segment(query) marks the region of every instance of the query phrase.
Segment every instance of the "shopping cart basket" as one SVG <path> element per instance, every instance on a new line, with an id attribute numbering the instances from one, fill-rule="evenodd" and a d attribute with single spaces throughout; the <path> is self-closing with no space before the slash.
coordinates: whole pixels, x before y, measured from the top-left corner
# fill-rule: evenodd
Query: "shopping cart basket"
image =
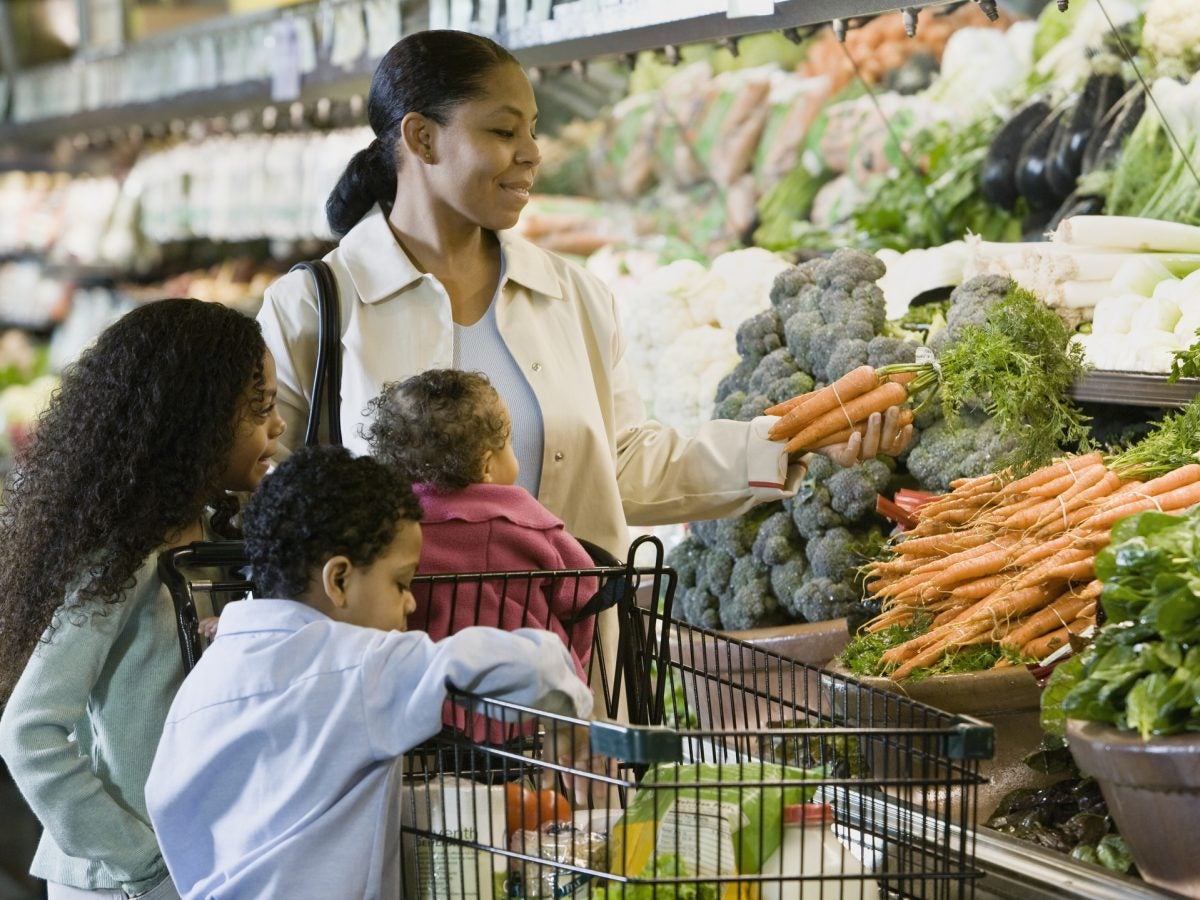
<path id="1" fill-rule="evenodd" d="M 522 752 L 448 732 L 409 756 L 400 800 L 408 900 L 521 897 L 688 898 L 707 900 L 837 897 L 970 898 L 981 873 L 974 863 L 975 799 L 979 762 L 993 754 L 992 726 L 967 717 L 955 716 L 671 619 L 668 593 L 640 608 L 628 592 L 621 603 L 622 678 L 637 683 L 629 692 L 630 718 L 644 723 L 581 722 L 462 693 L 453 699 L 471 714 L 505 718 L 541 735 L 540 748 Z"/>
<path id="2" fill-rule="evenodd" d="M 616 626 L 619 610 L 634 609 L 638 592 L 671 600 L 674 590 L 674 574 L 664 566 L 662 546 L 656 539 L 643 537 L 631 544 L 627 563 L 622 563 L 597 546 L 581 542 L 598 565 L 585 569 L 421 575 L 412 580 L 412 590 L 418 601 L 418 610 L 410 619 L 410 627 L 444 636 L 469 626 L 516 627 L 546 627 L 544 613 L 548 606 L 559 610 L 548 626 L 559 633 L 568 647 L 579 650 L 575 657 L 604 703 L 604 714 L 625 717 L 627 709 L 638 711 L 634 721 L 643 721 L 650 705 L 642 679 L 624 679 L 622 672 L 638 668 L 634 657 L 641 654 L 640 642 L 623 640 L 633 632 Z M 197 627 L 204 616 L 218 615 L 225 604 L 244 597 L 254 589 L 246 574 L 248 562 L 241 541 L 197 542 L 161 553 L 158 560 L 158 574 L 172 596 L 185 672 L 192 671 L 206 644 Z M 633 563 L 644 544 L 653 549 L 654 565 L 639 567 Z M 615 627 L 602 627 L 609 618 Z"/>

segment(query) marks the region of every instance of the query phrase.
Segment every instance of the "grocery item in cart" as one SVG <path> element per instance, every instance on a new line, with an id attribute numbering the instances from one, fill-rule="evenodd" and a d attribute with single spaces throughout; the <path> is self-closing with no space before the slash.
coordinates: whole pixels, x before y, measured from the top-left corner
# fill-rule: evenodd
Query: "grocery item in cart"
<path id="1" fill-rule="evenodd" d="M 783 812 L 783 831 L 779 849 L 763 862 L 762 875 L 793 876 L 828 876 L 828 881 L 775 881 L 764 879 L 761 889 L 761 900 L 819 900 L 823 897 L 835 896 L 843 900 L 875 900 L 879 894 L 876 883 L 868 879 L 856 881 L 849 877 L 866 871 L 863 864 L 843 843 L 833 825 L 834 817 L 832 807 L 823 803 L 805 803 L 785 806 Z M 857 834 L 857 850 L 865 847 L 866 837 Z"/>
<path id="2" fill-rule="evenodd" d="M 585 810 L 580 816 L 580 823 L 562 822 L 547 823 L 535 831 L 517 831 L 510 836 L 509 849 L 513 852 L 585 868 L 603 869 L 608 865 L 608 835 L 592 830 L 601 817 Z M 589 875 L 552 866 L 542 866 L 526 861 L 514 861 L 513 867 L 519 878 L 520 896 L 532 900 L 568 897 L 590 897 L 593 879 Z M 510 897 L 515 892 L 510 888 Z"/>

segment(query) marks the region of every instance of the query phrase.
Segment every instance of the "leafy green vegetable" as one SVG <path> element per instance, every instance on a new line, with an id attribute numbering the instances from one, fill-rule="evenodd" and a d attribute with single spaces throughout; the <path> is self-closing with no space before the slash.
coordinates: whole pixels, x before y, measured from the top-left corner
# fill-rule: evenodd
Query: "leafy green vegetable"
<path id="1" fill-rule="evenodd" d="M 932 617 L 920 610 L 911 624 L 904 626 L 897 625 L 872 633 L 863 632 L 852 639 L 843 651 L 840 658 L 843 664 L 854 674 L 860 677 L 873 676 L 885 676 L 892 667 L 886 665 L 881 662 L 881 657 L 886 651 L 926 632 L 931 625 Z"/>
<path id="2" fill-rule="evenodd" d="M 1169 384 L 1177 382 L 1182 378 L 1200 378 L 1200 331 L 1194 336 L 1196 340 L 1187 348 L 1175 352 L 1172 357 L 1171 369 L 1168 379 Z"/>
<path id="3" fill-rule="evenodd" d="M 1144 738 L 1200 729 L 1200 511 L 1199 507 L 1181 518 L 1151 511 L 1124 519 L 1113 528 L 1111 544 L 1096 557 L 1096 576 L 1106 584 L 1101 599 L 1107 621 L 1081 656 L 1059 666 L 1043 694 L 1043 726 L 1060 734 L 1064 718 L 1084 719 L 1138 732 Z"/>
<path id="4" fill-rule="evenodd" d="M 643 870 L 635 877 L 647 880 L 639 884 L 609 883 L 605 893 L 608 900 L 718 900 L 720 886 L 716 883 L 686 883 L 682 884 L 658 883 L 662 879 L 696 877 L 683 860 L 674 854 L 656 854 L 647 863 Z"/>
<path id="5" fill-rule="evenodd" d="M 996 207 L 983 198 L 981 185 L 982 165 L 992 139 L 1003 123 L 999 117 L 990 117 L 965 127 L 960 123 L 941 123 L 914 133 L 908 155 L 917 165 L 900 164 L 895 170 L 877 178 L 867 198 L 853 214 L 853 222 L 866 246 L 876 249 L 886 246 L 900 251 L 938 246 L 960 238 L 969 231 L 989 241 L 1020 241 L 1022 220 L 1027 211 L 1022 200 L 1013 212 Z"/>
<path id="6" fill-rule="evenodd" d="M 803 160 L 759 201 L 757 208 L 761 224 L 754 234 L 754 244 L 775 251 L 783 251 L 806 245 L 805 236 L 811 227 L 807 220 L 815 198 L 821 187 L 834 177 L 834 173 L 818 166 L 814 173 Z"/>
<path id="7" fill-rule="evenodd" d="M 1180 410 L 1165 415 L 1144 438 L 1125 451 L 1109 460 L 1110 468 L 1123 474 L 1134 475 L 1143 479 L 1153 478 L 1195 461 L 1200 450 L 1200 396 Z"/>

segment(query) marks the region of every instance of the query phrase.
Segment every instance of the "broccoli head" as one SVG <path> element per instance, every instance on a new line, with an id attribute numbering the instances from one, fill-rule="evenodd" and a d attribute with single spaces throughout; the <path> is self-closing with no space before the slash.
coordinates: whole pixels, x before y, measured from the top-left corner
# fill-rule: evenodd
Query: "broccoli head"
<path id="1" fill-rule="evenodd" d="M 867 363 L 876 369 L 884 366 L 913 363 L 917 346 L 914 342 L 898 338 L 879 335 L 869 341 L 867 349 Z"/>
<path id="2" fill-rule="evenodd" d="M 747 399 L 745 393 L 739 390 L 729 394 L 715 404 L 712 419 L 724 419 L 739 420 L 741 410 Z"/>
<path id="3" fill-rule="evenodd" d="M 750 378 L 747 394 L 767 394 L 769 390 L 776 382 L 786 379 L 797 371 L 797 365 L 795 360 L 786 348 L 780 348 L 769 353 L 763 357 L 755 371 Z"/>
<path id="4" fill-rule="evenodd" d="M 748 387 L 750 378 L 758 366 L 759 357 L 744 359 L 728 374 L 719 382 L 715 398 L 718 402 L 723 400 L 732 393 L 739 392 L 744 394 Z"/>
<path id="5" fill-rule="evenodd" d="M 785 305 L 787 301 L 798 296 L 807 288 L 814 284 L 812 269 L 806 266 L 795 266 L 779 273 L 774 280 L 770 293 L 770 302 L 777 308 Z"/>
<path id="6" fill-rule="evenodd" d="M 774 403 L 767 394 L 758 393 L 748 395 L 737 416 L 738 421 L 749 421 L 764 414 L 766 409 L 770 408 Z"/>
<path id="7" fill-rule="evenodd" d="M 866 355 L 865 350 L 866 344 L 874 334 L 869 325 L 862 322 L 851 322 L 842 324 L 827 324 L 820 327 L 810 336 L 808 347 L 808 360 L 810 364 L 810 371 L 817 377 L 827 381 L 833 380 L 828 375 L 831 360 L 841 344 L 847 341 L 862 341 L 862 361 L 856 364 L 860 365 L 865 361 Z"/>
<path id="8" fill-rule="evenodd" d="M 802 553 L 802 542 L 789 513 L 783 510 L 780 503 L 780 509 L 765 519 L 760 527 L 751 551 L 755 559 L 767 566 L 778 566 Z"/>
<path id="9" fill-rule="evenodd" d="M 807 579 L 791 600 L 797 610 L 807 621 L 814 622 L 842 618 L 848 619 L 848 626 L 852 633 L 873 614 L 871 604 L 864 602 L 858 590 L 853 584 L 840 583 L 827 578 L 813 576 Z"/>
<path id="10" fill-rule="evenodd" d="M 935 352 L 940 352 L 958 339 L 963 329 L 973 325 L 986 325 L 990 308 L 1007 295 L 1010 287 L 1009 278 L 996 275 L 981 275 L 966 281 L 952 292 L 950 304 L 946 317 L 946 327 L 928 342 Z"/>
<path id="11" fill-rule="evenodd" d="M 774 565 L 770 570 L 770 579 L 772 592 L 775 596 L 780 607 L 794 618 L 803 616 L 796 607 L 792 599 L 803 583 L 805 574 L 807 570 L 807 561 L 803 554 L 799 554 L 780 564 Z"/>
<path id="12" fill-rule="evenodd" d="M 1011 449 L 1012 443 L 1001 438 L 998 425 L 993 420 L 978 414 L 968 414 L 962 421 L 940 420 L 923 430 L 908 454 L 906 464 L 909 471 L 926 490 L 941 492 L 948 491 L 950 482 L 959 478 L 975 477 L 995 470 L 996 461 Z"/>
<path id="13" fill-rule="evenodd" d="M 678 543 L 666 554 L 665 563 L 676 571 L 680 588 L 692 588 L 697 582 L 698 573 L 706 549 L 694 535 L 688 535 Z"/>
<path id="14" fill-rule="evenodd" d="M 774 308 L 769 308 L 743 321 L 736 330 L 736 349 L 743 359 L 760 358 L 783 346 L 782 329 L 782 321 Z"/>
<path id="15" fill-rule="evenodd" d="M 706 590 L 718 596 L 722 596 L 728 589 L 734 565 L 734 558 L 720 549 L 710 548 L 705 551 L 700 565 L 697 570 L 696 587 L 702 590 Z"/>
<path id="16" fill-rule="evenodd" d="M 808 541 L 805 550 L 812 576 L 856 586 L 856 592 L 861 593 L 861 567 L 879 553 L 886 539 L 880 529 L 873 528 L 864 533 L 856 533 L 840 527 L 831 529 Z"/>
<path id="17" fill-rule="evenodd" d="M 815 386 L 813 378 L 808 374 L 802 371 L 796 371 L 785 378 L 775 382 L 768 388 L 766 395 L 773 403 L 780 403 L 813 390 Z"/>
<path id="18" fill-rule="evenodd" d="M 792 354 L 800 369 L 812 373 L 814 369 L 811 357 L 811 345 L 813 336 L 825 324 L 817 312 L 801 312 L 794 314 L 785 320 L 784 331 L 785 342 L 788 349 Z"/>
<path id="19" fill-rule="evenodd" d="M 835 381 L 856 368 L 866 364 L 868 356 L 868 342 L 861 339 L 847 339 L 838 343 L 829 358 L 824 373 L 826 382 Z"/>
<path id="20" fill-rule="evenodd" d="M 892 477 L 892 469 L 881 459 L 864 460 L 853 466 L 836 470 L 826 481 L 830 494 L 830 504 L 834 510 L 850 522 L 857 522 L 875 511 L 877 495 L 886 491 Z"/>
<path id="21" fill-rule="evenodd" d="M 702 544 L 706 547 L 710 547 L 714 546 L 717 524 L 717 520 L 700 520 L 690 524 L 690 533 Z"/>
<path id="22" fill-rule="evenodd" d="M 760 563 L 751 556 L 743 556 L 735 564 L 730 583 L 730 593 L 720 605 L 719 611 L 722 626 L 727 629 L 738 630 L 763 627 L 782 623 L 778 602 L 771 590 L 770 569 Z"/>
<path id="23" fill-rule="evenodd" d="M 810 484 L 807 488 L 802 481 L 801 489 L 792 500 L 791 514 L 796 529 L 803 538 L 810 540 L 828 530 L 846 524 L 846 519 L 832 508 L 829 488 L 824 484 Z"/>
<path id="24" fill-rule="evenodd" d="M 711 629 L 717 629 L 721 627 L 719 612 L 719 599 L 715 594 L 698 586 L 685 590 L 681 589 L 676 592 L 673 615 L 695 626 Z"/>
<path id="25" fill-rule="evenodd" d="M 716 525 L 712 547 L 721 550 L 735 558 L 746 556 L 750 553 L 762 523 L 778 508 L 771 505 L 758 505 L 740 516 L 716 520 Z"/>
<path id="26" fill-rule="evenodd" d="M 873 284 L 886 273 L 886 265 L 873 254 L 858 250 L 845 248 L 838 250 L 828 258 L 812 260 L 804 265 L 815 267 L 816 282 L 822 289 L 850 293 L 862 283 Z"/>

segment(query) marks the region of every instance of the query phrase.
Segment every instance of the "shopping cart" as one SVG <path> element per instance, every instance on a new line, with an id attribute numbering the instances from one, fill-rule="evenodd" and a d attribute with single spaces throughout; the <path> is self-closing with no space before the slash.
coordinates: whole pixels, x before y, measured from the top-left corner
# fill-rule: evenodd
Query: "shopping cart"
<path id="1" fill-rule="evenodd" d="M 457 692 L 453 698 L 468 714 L 502 718 L 540 736 L 539 746 L 519 751 L 449 731 L 408 756 L 400 800 L 407 900 L 525 897 L 678 898 L 713 900 L 837 897 L 971 898 L 981 872 L 974 863 L 974 826 L 980 761 L 993 755 L 993 728 L 982 721 L 949 714 L 670 618 L 671 593 L 625 592 L 619 603 L 621 659 L 630 723 L 584 722 Z M 669 577 L 660 559 L 648 570 Z"/>

